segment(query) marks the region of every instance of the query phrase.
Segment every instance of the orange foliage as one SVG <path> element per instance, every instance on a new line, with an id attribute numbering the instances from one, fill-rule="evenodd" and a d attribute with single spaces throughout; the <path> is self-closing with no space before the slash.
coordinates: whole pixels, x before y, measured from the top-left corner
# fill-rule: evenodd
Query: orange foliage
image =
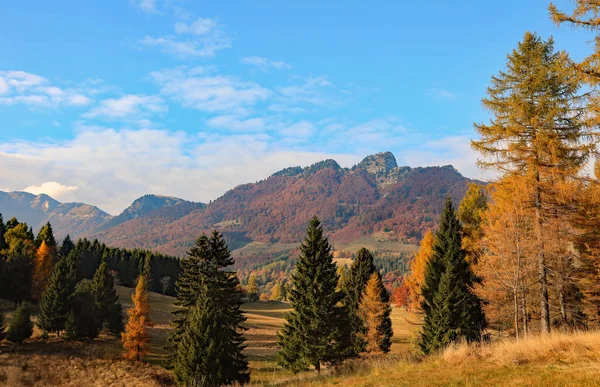
<path id="1" fill-rule="evenodd" d="M 424 281 L 427 264 L 431 258 L 433 251 L 433 245 L 435 238 L 433 233 L 430 229 L 425 235 L 420 245 L 420 249 L 411 262 L 410 268 L 412 272 L 406 278 L 406 284 L 410 298 L 409 309 L 413 311 L 420 311 L 422 299 L 421 292 L 421 287 Z"/>
<path id="2" fill-rule="evenodd" d="M 32 295 L 35 300 L 39 299 L 45 289 L 52 274 L 54 264 L 53 263 L 53 255 L 52 248 L 46 245 L 45 241 L 42 242 L 36 253 L 34 266 L 33 281 L 33 293 Z"/>
<path id="3" fill-rule="evenodd" d="M 364 336 L 367 342 L 366 352 L 375 353 L 380 352 L 380 344 L 384 338 L 381 328 L 385 315 L 386 310 L 389 306 L 380 298 L 384 287 L 377 272 L 373 273 L 370 278 L 365 287 L 362 300 L 359 309 L 359 313 L 366 326 L 366 333 Z"/>
<path id="4" fill-rule="evenodd" d="M 411 300 L 409 291 L 407 286 L 404 281 L 400 286 L 394 288 L 391 297 L 391 302 L 398 307 L 402 307 L 406 309 L 408 308 Z"/>
<path id="5" fill-rule="evenodd" d="M 128 321 L 125 330 L 122 334 L 122 339 L 123 345 L 126 351 L 124 357 L 130 360 L 140 360 L 141 356 L 148 352 L 150 337 L 147 330 L 152 324 L 150 318 L 150 305 L 148 300 L 147 283 L 147 278 L 144 276 L 140 276 L 135 290 L 132 296 L 134 307 L 126 311 L 128 314 Z"/>

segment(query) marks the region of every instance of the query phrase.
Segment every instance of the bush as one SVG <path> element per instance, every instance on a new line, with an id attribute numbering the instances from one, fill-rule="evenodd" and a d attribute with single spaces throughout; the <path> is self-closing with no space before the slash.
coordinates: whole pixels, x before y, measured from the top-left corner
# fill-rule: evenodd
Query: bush
<path id="1" fill-rule="evenodd" d="M 32 336 L 33 332 L 33 324 L 30 317 L 30 313 L 29 309 L 25 303 L 21 303 L 18 307 L 13 318 L 10 323 L 6 336 L 7 340 L 17 343 L 21 343 L 25 340 Z"/>

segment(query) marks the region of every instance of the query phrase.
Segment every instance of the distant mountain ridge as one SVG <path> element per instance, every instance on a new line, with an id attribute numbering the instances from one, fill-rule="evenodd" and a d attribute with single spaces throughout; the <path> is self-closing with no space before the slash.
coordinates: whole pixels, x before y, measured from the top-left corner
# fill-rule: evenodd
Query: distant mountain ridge
<path id="1" fill-rule="evenodd" d="M 0 193 L 0 211 L 6 219 L 14 215 L 36 227 L 50 220 L 59 236 L 69 233 L 74 237 L 97 238 L 110 245 L 123 247 L 152 249 L 165 253 L 182 256 L 200 233 L 215 228 L 223 232 L 232 248 L 240 247 L 252 241 L 267 243 L 295 243 L 301 241 L 307 223 L 312 216 L 318 215 L 332 241 L 346 243 L 365 236 L 416 243 L 425 230 L 435 226 L 444 201 L 447 196 L 458 202 L 462 199 L 471 180 L 463 176 L 452 166 L 410 168 L 398 165 L 391 151 L 365 157 L 361 162 L 351 168 L 343 168 L 334 160 L 325 160 L 304 168 L 294 167 L 286 168 L 259 182 L 240 185 L 208 204 L 190 202 L 182 199 L 155 195 L 146 195 L 137 199 L 118 216 L 111 216 L 92 206 L 81 204 L 62 204 L 45 195 L 37 196 L 25 193 Z"/>

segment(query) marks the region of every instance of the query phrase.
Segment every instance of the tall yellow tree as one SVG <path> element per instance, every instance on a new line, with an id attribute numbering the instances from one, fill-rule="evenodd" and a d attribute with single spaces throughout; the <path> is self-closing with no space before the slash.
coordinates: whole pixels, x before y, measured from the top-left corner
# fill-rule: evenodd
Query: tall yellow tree
<path id="1" fill-rule="evenodd" d="M 457 216 L 461 223 L 462 227 L 462 248 L 466 250 L 467 254 L 466 258 L 469 263 L 473 265 L 477 263 L 482 253 L 481 244 L 481 239 L 483 238 L 482 223 L 483 217 L 488 205 L 486 196 L 483 187 L 475 183 L 471 183 L 457 210 Z"/>
<path id="2" fill-rule="evenodd" d="M 148 352 L 150 337 L 147 330 L 152 324 L 150 318 L 150 305 L 148 299 L 147 284 L 147 280 L 146 276 L 140 276 L 137 283 L 134 293 L 132 294 L 133 308 L 127 310 L 128 320 L 125 330 L 122 334 L 122 340 L 125 351 L 125 358 L 139 361 L 141 356 Z"/>
<path id="3" fill-rule="evenodd" d="M 40 246 L 37 250 L 35 258 L 33 278 L 33 287 L 32 296 L 34 300 L 38 300 L 45 289 L 52 274 L 53 268 L 54 267 L 53 252 L 52 248 L 47 245 L 43 240 Z"/>
<path id="4" fill-rule="evenodd" d="M 423 300 L 421 293 L 421 288 L 424 282 L 427 264 L 431 258 L 433 251 L 433 245 L 435 238 L 432 231 L 428 230 L 421 241 L 419 250 L 411 262 L 410 267 L 411 273 L 407 276 L 405 280 L 407 288 L 408 288 L 410 301 L 408 307 L 411 311 L 416 312 L 421 311 L 421 303 Z"/>
<path id="5" fill-rule="evenodd" d="M 580 92 L 582 79 L 565 52 L 555 52 L 553 39 L 545 41 L 533 33 L 527 32 L 517 48 L 508 56 L 506 69 L 493 76 L 482 105 L 492 114 L 489 124 L 474 124 L 480 138 L 471 142 L 472 147 L 485 157 L 477 161 L 480 167 L 496 169 L 506 177 L 519 176 L 526 178 L 528 184 L 532 189 L 527 201 L 534 210 L 534 224 L 541 323 L 541 332 L 550 332 L 550 316 L 548 278 L 548 252 L 544 240 L 548 220 L 567 207 L 557 200 L 558 195 L 556 187 L 578 176 L 595 150 L 594 134 L 587 124 L 584 95 Z"/>
<path id="6" fill-rule="evenodd" d="M 390 316 L 391 309 L 385 288 L 382 283 L 379 273 L 375 272 L 370 277 L 365 287 L 362 299 L 359 306 L 359 314 L 366 327 L 364 337 L 366 344 L 365 352 L 376 353 L 381 352 L 385 353 L 389 352 L 391 345 L 391 338 L 393 334 Z"/>

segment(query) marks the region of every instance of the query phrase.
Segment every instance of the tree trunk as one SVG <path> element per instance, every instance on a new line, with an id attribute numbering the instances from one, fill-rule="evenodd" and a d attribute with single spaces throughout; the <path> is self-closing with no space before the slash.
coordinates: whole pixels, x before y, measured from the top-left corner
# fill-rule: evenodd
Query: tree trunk
<path id="1" fill-rule="evenodd" d="M 568 325 L 567 318 L 566 302 L 566 298 L 564 290 L 564 282 L 563 280 L 559 289 L 559 295 L 560 309 L 562 324 L 562 331 L 566 331 Z"/>
<path id="2" fill-rule="evenodd" d="M 521 304 L 523 324 L 523 337 L 527 337 L 528 333 L 528 322 L 526 292 L 523 282 L 522 278 L 521 280 Z"/>
<path id="3" fill-rule="evenodd" d="M 316 373 L 320 374 L 321 368 L 320 362 L 319 361 L 314 364 L 315 370 Z"/>
<path id="4" fill-rule="evenodd" d="M 549 300 L 547 278 L 546 258 L 544 248 L 543 237 L 542 210 L 540 186 L 540 178 L 539 173 L 536 169 L 535 178 L 535 228 L 538 250 L 537 254 L 538 262 L 538 279 L 540 286 L 540 298 L 541 320 L 541 331 L 542 335 L 546 334 L 550 332 Z"/>
<path id="5" fill-rule="evenodd" d="M 518 291 L 517 287 L 515 287 L 513 292 L 514 300 L 514 318 L 515 332 L 515 336 L 518 343 L 519 340 L 519 316 L 518 295 Z"/>

